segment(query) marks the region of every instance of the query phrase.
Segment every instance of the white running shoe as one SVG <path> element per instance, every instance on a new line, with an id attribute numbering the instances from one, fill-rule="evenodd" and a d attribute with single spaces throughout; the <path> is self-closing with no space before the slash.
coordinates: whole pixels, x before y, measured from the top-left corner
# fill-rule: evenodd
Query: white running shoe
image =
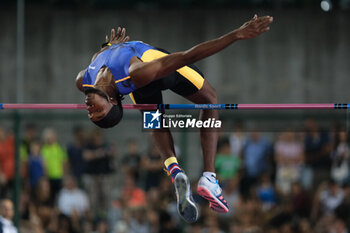
<path id="1" fill-rule="evenodd" d="M 187 176 L 182 172 L 180 172 L 175 176 L 174 183 L 177 199 L 177 209 L 180 216 L 186 221 L 190 223 L 197 221 L 199 215 L 197 206 L 193 200 L 190 185 L 190 183 Z"/>
<path id="2" fill-rule="evenodd" d="M 219 185 L 217 179 L 215 183 L 214 183 L 207 178 L 203 176 L 199 180 L 198 184 L 197 189 L 198 194 L 210 202 L 209 207 L 215 211 L 221 213 L 227 213 L 229 210 L 228 204 L 222 195 L 222 190 Z"/>

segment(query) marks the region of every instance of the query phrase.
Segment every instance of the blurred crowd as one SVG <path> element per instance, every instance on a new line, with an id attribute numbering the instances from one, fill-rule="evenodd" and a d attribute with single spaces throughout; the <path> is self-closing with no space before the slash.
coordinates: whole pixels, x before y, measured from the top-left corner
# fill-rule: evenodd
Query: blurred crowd
<path id="1" fill-rule="evenodd" d="M 315 120 L 306 120 L 304 132 L 296 132 L 290 127 L 267 138 L 264 133 L 247 131 L 238 123 L 232 133 L 222 133 L 218 143 L 216 163 L 216 172 L 231 210 L 228 214 L 217 214 L 210 210 L 206 201 L 195 193 L 197 179 L 192 182 L 194 198 L 200 209 L 200 219 L 194 224 L 186 224 L 177 215 L 175 193 L 170 179 L 163 170 L 164 166 L 161 157 L 150 140 L 148 149 L 143 152 L 140 148 L 140 142 L 134 139 L 129 139 L 125 146 L 105 138 L 101 130 L 95 129 L 88 131 L 81 127 L 74 127 L 72 134 L 72 141 L 67 145 L 61 145 L 53 128 L 47 128 L 41 131 L 35 125 L 29 124 L 25 127 L 20 148 L 21 167 L 20 165 L 21 187 L 19 208 L 20 220 L 20 233 L 177 233 L 258 233 L 262 232 L 275 233 L 348 233 L 350 228 L 350 144 L 347 132 L 337 127 L 322 129 Z M 0 126 L 0 199 L 13 198 L 14 168 L 14 135 Z M 126 154 L 119 154 L 117 148 L 126 147 Z"/>

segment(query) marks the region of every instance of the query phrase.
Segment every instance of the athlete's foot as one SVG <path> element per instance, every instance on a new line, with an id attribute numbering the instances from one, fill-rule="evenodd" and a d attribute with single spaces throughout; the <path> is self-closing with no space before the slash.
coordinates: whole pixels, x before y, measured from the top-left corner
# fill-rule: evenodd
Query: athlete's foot
<path id="1" fill-rule="evenodd" d="M 176 175 L 174 180 L 174 184 L 176 192 L 177 200 L 177 207 L 179 215 L 186 221 L 190 223 L 191 223 L 195 222 L 198 218 L 199 215 L 197 206 L 193 200 L 191 191 L 190 187 L 190 183 L 187 176 L 182 172 Z"/>
<path id="2" fill-rule="evenodd" d="M 226 201 L 223 197 L 222 194 L 222 190 L 219 185 L 217 179 L 215 183 L 214 183 L 204 176 L 202 176 L 199 181 L 198 183 L 197 190 L 198 194 L 204 198 L 209 201 L 209 207 L 215 211 L 221 213 L 227 213 L 229 210 L 228 205 Z"/>

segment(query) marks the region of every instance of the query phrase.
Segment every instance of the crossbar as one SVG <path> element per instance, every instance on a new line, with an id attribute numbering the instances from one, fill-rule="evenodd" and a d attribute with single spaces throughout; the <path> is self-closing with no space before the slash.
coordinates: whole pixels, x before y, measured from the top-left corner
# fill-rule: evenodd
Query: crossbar
<path id="1" fill-rule="evenodd" d="M 124 104 L 122 108 L 127 109 L 151 110 L 162 109 L 198 109 L 196 110 L 205 109 L 215 109 L 219 110 L 236 109 L 261 110 L 282 109 L 350 109 L 350 104 L 346 104 L 323 103 L 315 104 L 309 103 L 311 104 Z M 26 104 L 0 103 L 0 109 L 86 109 L 86 105 L 82 104 Z"/>

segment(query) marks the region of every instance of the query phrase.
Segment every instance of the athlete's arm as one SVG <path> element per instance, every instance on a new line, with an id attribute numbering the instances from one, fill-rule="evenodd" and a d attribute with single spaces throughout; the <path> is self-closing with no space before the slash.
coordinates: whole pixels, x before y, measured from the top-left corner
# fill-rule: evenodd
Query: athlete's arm
<path id="1" fill-rule="evenodd" d="M 131 59 L 130 63 L 129 72 L 131 79 L 136 86 L 143 86 L 154 80 L 161 78 L 169 74 L 186 65 L 194 63 L 202 59 L 212 55 L 222 50 L 233 43 L 238 40 L 249 39 L 254 38 L 269 30 L 269 26 L 272 22 L 273 18 L 269 16 L 260 17 L 258 18 L 256 14 L 252 20 L 245 23 L 239 28 L 231 32 L 216 39 L 205 42 L 191 48 L 191 49 L 181 52 L 173 53 L 150 62 L 142 62 L 135 57 Z"/>
<path id="2" fill-rule="evenodd" d="M 86 69 L 85 69 L 81 71 L 80 71 L 77 76 L 76 79 L 76 86 L 78 89 L 79 90 L 82 92 L 84 92 L 83 85 L 82 87 L 83 82 L 83 78 L 86 71 Z"/>
<path id="3" fill-rule="evenodd" d="M 105 38 L 105 42 L 106 46 L 104 46 L 101 50 L 94 54 L 91 60 L 91 62 L 95 60 L 98 55 L 99 54 L 109 48 L 108 47 L 107 45 L 110 44 L 123 43 L 129 41 L 130 37 L 128 36 L 126 36 L 126 30 L 127 29 L 118 27 L 117 32 L 115 32 L 115 29 L 111 29 L 111 31 L 110 38 L 107 34 Z M 77 76 L 76 79 L 76 86 L 80 91 L 84 92 L 83 86 L 82 86 L 84 74 L 85 74 L 86 69 L 80 71 Z"/>
<path id="4" fill-rule="evenodd" d="M 111 28 L 111 33 L 110 38 L 107 34 L 105 38 L 105 42 L 102 46 L 101 50 L 94 54 L 91 60 L 92 63 L 100 53 L 104 51 L 112 44 L 123 43 L 129 41 L 130 37 L 128 36 L 126 36 L 126 30 L 127 29 L 118 27 L 117 32 L 116 34 L 114 27 L 112 30 Z"/>

